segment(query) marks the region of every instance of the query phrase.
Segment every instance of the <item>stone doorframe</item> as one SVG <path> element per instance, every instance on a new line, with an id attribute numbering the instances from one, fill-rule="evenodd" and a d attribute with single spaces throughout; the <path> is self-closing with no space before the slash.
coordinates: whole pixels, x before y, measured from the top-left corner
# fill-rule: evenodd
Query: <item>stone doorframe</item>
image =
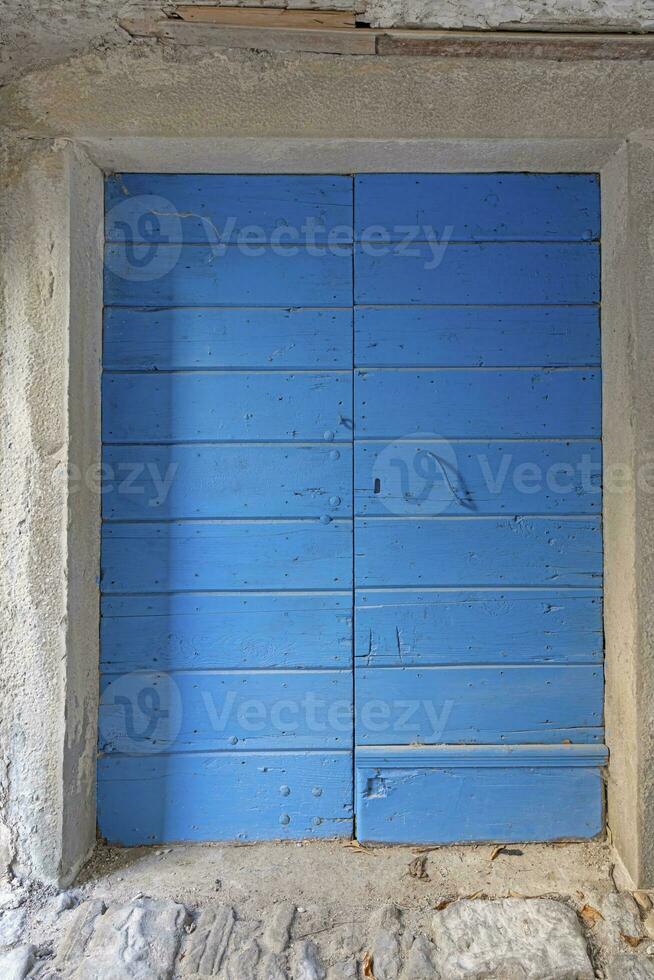
<path id="1" fill-rule="evenodd" d="M 606 722 L 610 761 L 608 781 L 608 827 L 625 883 L 654 886 L 654 566 L 654 191 L 654 145 L 646 140 L 526 140 L 197 138 L 192 140 L 129 138 L 41 140 L 13 138 L 7 146 L 5 175 L 0 193 L 0 219 L 9 248 L 4 297 L 8 327 L 1 366 L 5 457 L 2 474 L 5 595 L 0 611 L 6 641 L 2 685 L 5 701 L 0 720 L 0 856 L 15 872 L 65 884 L 73 878 L 95 845 L 95 780 L 99 636 L 99 486 L 103 175 L 109 171 L 214 172 L 517 171 L 600 172 L 602 189 L 602 335 L 604 466 L 612 490 L 604 495 L 606 675 Z"/>

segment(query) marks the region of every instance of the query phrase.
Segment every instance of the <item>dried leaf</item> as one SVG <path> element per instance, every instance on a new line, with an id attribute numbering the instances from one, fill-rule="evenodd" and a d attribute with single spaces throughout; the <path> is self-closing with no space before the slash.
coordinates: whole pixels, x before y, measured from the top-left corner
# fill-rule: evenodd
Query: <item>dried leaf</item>
<path id="1" fill-rule="evenodd" d="M 348 840 L 343 845 L 344 847 L 358 852 L 365 852 L 372 853 L 371 849 L 363 845 L 357 840 Z"/>
<path id="2" fill-rule="evenodd" d="M 512 856 L 523 856 L 523 851 L 518 848 L 511 848 L 505 845 L 497 845 L 492 849 L 490 856 L 490 862 L 494 861 L 499 855 Z"/>
<path id="3" fill-rule="evenodd" d="M 652 902 L 648 893 L 643 890 L 635 890 L 633 896 L 640 909 L 646 912 L 652 908 Z"/>
<path id="4" fill-rule="evenodd" d="M 408 874 L 412 877 L 421 880 L 429 881 L 430 879 L 428 872 L 426 870 L 427 856 L 418 856 L 408 865 Z"/>
<path id="5" fill-rule="evenodd" d="M 452 903 L 453 899 L 440 899 L 434 906 L 434 911 L 441 911 L 448 907 Z"/>
<path id="6" fill-rule="evenodd" d="M 373 958 L 371 953 L 367 952 L 364 957 L 362 964 L 362 975 L 365 980 L 375 980 L 373 969 Z"/>
<path id="7" fill-rule="evenodd" d="M 638 947 L 642 939 L 639 937 L 632 936 L 621 933 L 621 938 L 633 948 Z"/>
<path id="8" fill-rule="evenodd" d="M 604 918 L 600 911 L 586 903 L 580 911 L 580 914 L 585 923 L 591 927 Z"/>

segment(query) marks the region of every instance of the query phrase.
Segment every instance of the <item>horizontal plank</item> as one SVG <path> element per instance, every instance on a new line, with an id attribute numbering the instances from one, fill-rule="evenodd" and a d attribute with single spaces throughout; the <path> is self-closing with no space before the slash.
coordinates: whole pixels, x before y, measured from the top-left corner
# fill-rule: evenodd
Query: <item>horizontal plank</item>
<path id="1" fill-rule="evenodd" d="M 601 446 L 599 442 L 465 442 L 455 443 L 413 440 L 390 444 L 356 442 L 355 447 L 355 514 L 360 515 L 457 515 L 598 513 L 601 508 Z"/>
<path id="2" fill-rule="evenodd" d="M 521 31 L 522 22 L 508 23 L 505 30 L 498 32 L 483 31 L 471 32 L 454 31 L 394 30 L 379 32 L 377 36 L 376 55 L 388 56 L 447 58 L 494 58 L 516 60 L 548 60 L 554 62 L 571 62 L 589 60 L 613 61 L 654 60 L 654 39 L 650 36 L 630 36 L 622 33 L 623 29 L 617 22 L 593 30 L 615 30 L 614 34 L 588 33 L 564 34 L 558 31 L 551 33 L 551 21 L 530 21 L 532 32 Z"/>
<path id="3" fill-rule="evenodd" d="M 602 744 L 566 744 L 473 745 L 395 746 L 357 746 L 355 756 L 355 766 L 360 769 L 450 769 L 471 768 L 475 769 L 492 768 L 573 768 L 604 767 L 608 761 L 608 748 Z"/>
<path id="4" fill-rule="evenodd" d="M 282 245 L 324 240 L 340 231 L 339 241 L 352 240 L 352 177 L 317 175 L 273 175 L 171 174 L 127 173 L 108 176 L 105 185 L 105 224 L 107 240 L 113 242 L 228 244 L 278 241 Z"/>
<path id="5" fill-rule="evenodd" d="M 142 520 L 244 517 L 319 517 L 323 515 L 352 516 L 352 453 L 349 445 L 337 449 L 324 442 L 320 445 L 243 444 L 154 446 L 150 445 L 105 446 L 103 453 L 103 513 L 105 518 Z"/>
<path id="6" fill-rule="evenodd" d="M 356 744 L 380 745 L 508 743 L 521 744 L 602 741 L 603 695 L 603 675 L 601 665 L 534 666 L 466 666 L 453 667 L 401 668 L 358 667 L 356 673 Z"/>
<path id="7" fill-rule="evenodd" d="M 599 301 L 599 250 L 595 244 L 454 244 L 433 242 L 425 244 L 413 244 L 409 250 L 397 245 L 378 246 L 355 245 L 355 303 L 362 304 L 587 304 Z"/>
<path id="8" fill-rule="evenodd" d="M 105 674 L 145 670 L 298 668 L 341 667 L 352 668 L 352 595 L 291 594 L 253 595 L 182 595 L 104 596 L 102 600 L 101 635 L 101 669 Z"/>
<path id="9" fill-rule="evenodd" d="M 254 27 L 235 25 L 207 25 L 172 19 L 166 16 L 119 17 L 118 24 L 132 36 L 155 38 L 165 43 L 192 46 L 198 48 L 224 48 L 275 51 L 297 51 L 346 55 L 375 55 L 378 35 L 375 31 L 343 28 L 333 29 L 266 27 Z M 299 170 L 308 169 L 297 163 L 297 153 L 292 164 Z"/>
<path id="10" fill-rule="evenodd" d="M 540 307 L 535 306 L 479 307 L 445 307 L 411 306 L 385 307 L 365 306 L 355 308 L 355 363 L 357 367 L 380 366 L 436 367 L 441 366 L 547 366 L 600 365 L 599 309 L 591 306 Z"/>
<path id="11" fill-rule="evenodd" d="M 414 769 L 372 769 L 361 766 L 356 773 L 357 838 L 363 842 L 446 844 L 486 841 L 497 842 L 519 842 L 593 838 L 603 831 L 603 782 L 600 768 L 533 767 L 529 768 L 419 768 L 417 763 Z"/>
<path id="12" fill-rule="evenodd" d="M 335 10 L 272 8 L 219 7 L 201 4 L 177 4 L 174 12 L 185 21 L 208 24 L 223 24 L 268 27 L 290 27 L 312 29 L 325 29 L 356 28 L 355 13 L 350 10 Z"/>
<path id="13" fill-rule="evenodd" d="M 350 373 L 216 372 L 198 372 L 185 374 L 103 374 L 103 437 L 106 442 L 144 442 L 238 440 L 352 440 L 351 403 L 352 382 Z"/>
<path id="14" fill-rule="evenodd" d="M 273 750 L 335 749 L 350 748 L 352 743 L 352 679 L 350 671 L 206 671 L 195 670 L 160 673 L 146 672 L 110 675 L 102 677 L 99 713 L 99 746 L 102 753 L 138 754 L 154 751 L 201 751 L 242 749 Z"/>
<path id="15" fill-rule="evenodd" d="M 602 603 L 600 590 L 536 590 L 399 592 L 368 592 L 358 589 L 356 593 L 356 624 L 355 649 L 356 663 L 367 666 L 418 666 L 458 664 L 600 663 L 603 655 Z"/>
<path id="16" fill-rule="evenodd" d="M 599 518 L 469 518 L 436 518 L 431 520 L 358 518 L 355 524 L 355 549 L 356 581 L 358 587 L 521 586 L 600 586 L 602 574 L 602 539 Z"/>
<path id="17" fill-rule="evenodd" d="M 601 429 L 601 376 L 599 370 L 574 368 L 565 370 L 437 369 L 430 371 L 361 369 L 355 374 L 357 437 L 382 438 L 407 437 L 423 434 L 443 436 L 447 438 L 558 438 L 599 436 Z"/>
<path id="18" fill-rule="evenodd" d="M 352 366 L 352 311 L 345 309 L 288 309 L 266 308 L 243 309 L 143 308 L 107 307 L 104 314 L 104 344 L 103 365 L 105 370 L 161 370 L 207 368 L 293 369 L 336 368 L 350 370 Z"/>
<path id="19" fill-rule="evenodd" d="M 166 244 L 128 244 L 108 243 L 105 248 L 104 296 L 106 305 L 135 306 L 294 306 L 348 306 L 352 304 L 352 264 L 350 248 L 259 245 L 246 249 L 237 245 L 217 246 Z"/>
<path id="20" fill-rule="evenodd" d="M 138 756 L 102 756 L 98 764 L 98 820 L 100 832 L 109 842 L 126 846 L 184 841 L 292 839 L 352 836 L 352 753 L 235 753 L 231 752 Z"/>
<path id="21" fill-rule="evenodd" d="M 449 239 L 455 241 L 586 241 L 598 238 L 600 230 L 600 197 L 598 176 L 591 174 L 563 174 L 491 173 L 487 174 L 419 173 L 380 173 L 355 175 L 355 235 L 357 241 L 378 239 L 372 232 L 382 228 L 391 241 Z"/>
<path id="22" fill-rule="evenodd" d="M 282 589 L 318 589 L 335 590 L 352 587 L 352 530 L 350 521 L 317 522 L 255 522 L 228 523 L 105 524 L 102 532 L 101 587 L 105 593 L 138 593 L 207 590 Z"/>

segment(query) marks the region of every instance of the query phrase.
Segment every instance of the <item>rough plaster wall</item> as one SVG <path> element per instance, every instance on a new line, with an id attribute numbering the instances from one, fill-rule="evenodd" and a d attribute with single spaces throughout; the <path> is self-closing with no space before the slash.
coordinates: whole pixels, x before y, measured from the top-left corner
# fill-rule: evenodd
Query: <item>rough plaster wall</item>
<path id="1" fill-rule="evenodd" d="M 374 26 L 384 27 L 403 26 L 453 29 L 498 30 L 503 29 L 593 31 L 611 30 L 632 31 L 649 31 L 654 29 L 654 0 L 458 0 L 457 0 L 367 0 L 365 17 Z"/>
<path id="2" fill-rule="evenodd" d="M 43 140 L 2 146 L 2 182 L 0 186 L 0 236 L 4 253 L 0 294 L 1 351 L 0 366 L 0 594 L 0 634 L 2 638 L 0 704 L 0 869 L 54 881 L 67 878 L 89 851 L 95 838 L 93 794 L 97 700 L 97 496 L 90 483 L 69 494 L 68 466 L 75 463 L 87 468 L 98 455 L 98 375 L 101 297 L 97 259 L 100 198 L 97 169 L 74 158 L 70 148 Z M 92 227 L 72 239 L 83 244 L 74 258 L 75 278 L 71 281 L 71 222 L 85 222 L 90 214 Z M 74 437 L 69 441 L 69 406 L 80 405 L 70 427 Z"/>
<path id="3" fill-rule="evenodd" d="M 654 29 L 654 0 L 214 0 L 215 5 L 236 6 L 266 6 L 356 10 L 361 16 L 362 22 L 381 27 L 412 27 L 493 29 L 650 31 Z M 135 43 L 118 25 L 119 17 L 142 12 L 157 13 L 174 8 L 173 0 L 0 0 L 0 84 L 34 67 L 61 61 L 75 54 L 114 45 Z M 213 0 L 184 0 L 188 3 L 207 3 Z"/>
<path id="4" fill-rule="evenodd" d="M 2 683 L 0 687 L 0 748 L 5 769 L 5 786 L 0 815 L 2 863 L 23 874 L 58 865 L 61 810 L 60 760 L 63 732 L 61 705 L 65 646 L 65 485 L 66 451 L 66 401 L 65 342 L 59 323 L 68 303 L 67 259 L 60 245 L 68 224 L 64 199 L 51 190 L 65 180 L 66 163 L 47 142 L 3 151 L 0 228 L 3 252 L 1 292 L 2 354 L 0 361 L 0 498 L 0 579 L 3 601 L 0 607 L 0 631 L 2 638 Z M 23 217 L 29 213 L 39 217 L 27 226 Z"/>
<path id="5" fill-rule="evenodd" d="M 205 138 L 235 136 L 391 138 L 504 139 L 620 139 L 637 130 L 654 129 L 654 62 L 572 63 L 409 58 L 342 57 L 326 55 L 287 55 L 245 51 L 224 51 L 147 45 L 114 49 L 35 72 L 0 91 L 0 125 L 17 134 L 85 137 Z"/>

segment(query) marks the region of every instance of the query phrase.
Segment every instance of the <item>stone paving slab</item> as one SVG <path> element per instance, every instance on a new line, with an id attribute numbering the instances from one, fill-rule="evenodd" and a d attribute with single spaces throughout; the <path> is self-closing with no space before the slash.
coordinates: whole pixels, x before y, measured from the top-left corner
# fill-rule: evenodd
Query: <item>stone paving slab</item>
<path id="1" fill-rule="evenodd" d="M 347 907 L 297 906 L 285 901 L 271 903 L 270 907 L 256 912 L 227 902 L 188 906 L 172 900 L 137 897 L 130 902 L 88 899 L 74 909 L 58 912 L 66 926 L 54 950 L 23 943 L 0 950 L 0 980 L 264 980 L 583 980 L 654 980 L 654 950 L 642 933 L 641 913 L 629 894 L 617 894 L 608 901 L 596 898 L 597 914 L 582 920 L 572 906 L 564 901 L 546 898 L 463 899 L 434 903 L 416 911 L 385 904 L 370 913 Z"/>
<path id="2" fill-rule="evenodd" d="M 509 898 L 494 901 L 462 900 L 435 914 L 433 921 L 433 937 L 436 949 L 435 963 L 437 975 L 453 980 L 487 980 L 491 977 L 501 977 L 505 980 L 594 980 L 595 976 L 579 921 L 575 912 L 562 903 L 546 899 L 526 899 Z"/>

